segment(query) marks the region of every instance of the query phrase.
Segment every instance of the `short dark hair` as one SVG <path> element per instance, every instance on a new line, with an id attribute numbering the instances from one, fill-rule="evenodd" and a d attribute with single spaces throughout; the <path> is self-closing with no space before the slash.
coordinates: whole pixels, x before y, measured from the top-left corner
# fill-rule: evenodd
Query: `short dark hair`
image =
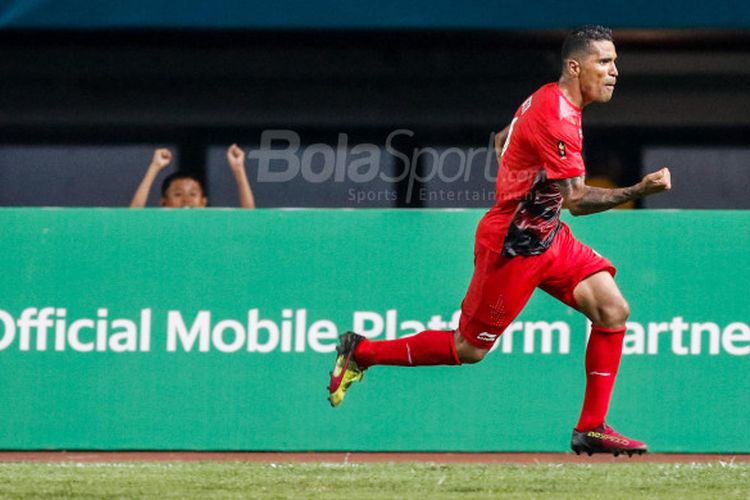
<path id="1" fill-rule="evenodd" d="M 612 29 L 599 25 L 584 25 L 576 28 L 569 32 L 563 43 L 561 53 L 561 58 L 563 62 L 574 54 L 587 50 L 591 41 L 613 41 Z"/>
<path id="2" fill-rule="evenodd" d="M 200 186 L 203 191 L 205 197 L 205 188 L 203 180 L 194 173 L 188 172 L 177 171 L 172 173 L 165 178 L 162 182 L 161 187 L 161 196 L 166 198 L 166 193 L 170 186 L 175 180 L 182 179 L 190 179 L 196 181 Z"/>

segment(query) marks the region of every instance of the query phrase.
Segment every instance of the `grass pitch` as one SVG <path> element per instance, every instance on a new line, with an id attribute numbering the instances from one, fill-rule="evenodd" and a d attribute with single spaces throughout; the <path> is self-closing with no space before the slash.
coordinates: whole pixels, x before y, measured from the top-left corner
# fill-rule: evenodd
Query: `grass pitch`
<path id="1" fill-rule="evenodd" d="M 55 463 L 0 463 L 0 498 L 32 498 L 45 497 L 66 498 L 97 497 L 140 498 L 345 498 L 349 499 L 406 498 L 582 498 L 750 498 L 750 463 L 719 462 L 684 464 L 625 463 L 617 464 L 460 465 L 408 464 L 353 464 L 176 462 L 172 463 L 127 462 L 95 464 Z"/>

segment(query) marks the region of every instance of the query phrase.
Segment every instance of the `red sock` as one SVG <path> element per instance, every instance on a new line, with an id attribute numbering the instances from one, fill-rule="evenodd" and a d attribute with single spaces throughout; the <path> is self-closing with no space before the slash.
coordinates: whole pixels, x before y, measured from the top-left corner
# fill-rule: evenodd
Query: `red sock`
<path id="1" fill-rule="evenodd" d="M 365 339 L 360 342 L 354 352 L 355 359 L 359 367 L 363 369 L 373 365 L 421 366 L 430 365 L 454 365 L 461 364 L 455 349 L 453 331 L 443 331 L 427 330 L 413 336 L 393 340 L 373 341 Z"/>
<path id="2" fill-rule="evenodd" d="M 593 325 L 586 353 L 585 363 L 587 380 L 584 401 L 581 416 L 575 430 L 582 431 L 590 430 L 602 424 L 605 420 L 622 352 L 623 341 L 626 329 L 606 329 Z"/>

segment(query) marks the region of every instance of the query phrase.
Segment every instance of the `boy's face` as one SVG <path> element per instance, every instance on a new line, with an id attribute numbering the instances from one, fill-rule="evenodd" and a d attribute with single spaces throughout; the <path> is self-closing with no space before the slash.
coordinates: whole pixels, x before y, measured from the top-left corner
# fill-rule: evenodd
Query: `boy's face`
<path id="1" fill-rule="evenodd" d="M 171 182 L 164 195 L 161 199 L 161 206 L 169 208 L 204 208 L 207 204 L 207 199 L 204 195 L 201 185 L 193 179 L 187 178 L 178 178 Z"/>

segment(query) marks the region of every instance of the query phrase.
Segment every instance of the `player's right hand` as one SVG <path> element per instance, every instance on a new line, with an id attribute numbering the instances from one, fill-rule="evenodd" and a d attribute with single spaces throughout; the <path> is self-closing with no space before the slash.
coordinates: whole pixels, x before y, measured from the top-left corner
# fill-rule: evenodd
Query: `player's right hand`
<path id="1" fill-rule="evenodd" d="M 641 183 L 644 195 L 647 195 L 670 190 L 672 186 L 671 181 L 671 174 L 668 168 L 665 167 L 657 171 L 648 174 L 642 179 Z"/>
<path id="2" fill-rule="evenodd" d="M 169 165 L 172 159 L 172 154 L 170 150 L 165 148 L 161 148 L 155 150 L 151 163 L 150 167 L 160 171 Z"/>

